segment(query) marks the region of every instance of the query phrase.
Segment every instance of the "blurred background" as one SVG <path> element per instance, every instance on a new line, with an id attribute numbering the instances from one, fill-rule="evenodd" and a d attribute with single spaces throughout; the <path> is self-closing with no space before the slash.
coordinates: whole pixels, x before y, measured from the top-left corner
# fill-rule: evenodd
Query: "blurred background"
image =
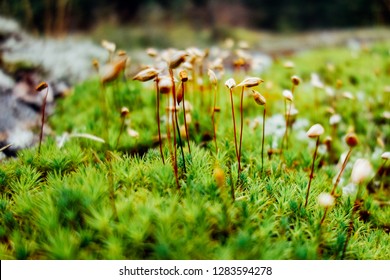
<path id="1" fill-rule="evenodd" d="M 284 34 L 351 28 L 383 28 L 390 25 L 390 0 L 318 0 L 314 1 L 302 0 L 148 0 L 138 1 L 102 0 L 0 0 L 0 15 L 16 19 L 23 27 L 34 34 L 57 36 L 62 36 L 70 34 L 87 34 L 97 39 L 106 38 L 129 47 L 142 47 L 151 45 L 159 47 L 166 47 L 174 44 L 179 47 L 191 44 L 204 45 L 222 40 L 228 37 L 235 39 L 258 40 L 258 32 L 275 32 Z"/>

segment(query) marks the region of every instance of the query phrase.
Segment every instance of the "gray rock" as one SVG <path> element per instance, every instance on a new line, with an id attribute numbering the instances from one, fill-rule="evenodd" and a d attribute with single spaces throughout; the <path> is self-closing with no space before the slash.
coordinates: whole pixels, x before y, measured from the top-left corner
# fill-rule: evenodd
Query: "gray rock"
<path id="1" fill-rule="evenodd" d="M 101 47 L 96 45 L 89 41 L 83 41 L 72 38 L 60 39 L 62 40 L 36 38 L 23 31 L 15 21 L 0 16 L 0 147 L 10 143 L 12 146 L 3 152 L 8 155 L 15 155 L 17 150 L 34 145 L 37 141 L 37 133 L 32 131 L 38 131 L 40 124 L 40 114 L 43 97 L 35 91 L 35 86 L 45 80 L 49 85 L 49 91 L 46 108 L 46 114 L 52 114 L 55 98 L 61 95 L 68 90 L 70 86 L 86 79 L 93 74 L 92 59 L 96 58 L 101 61 L 107 59 L 107 52 Z"/>

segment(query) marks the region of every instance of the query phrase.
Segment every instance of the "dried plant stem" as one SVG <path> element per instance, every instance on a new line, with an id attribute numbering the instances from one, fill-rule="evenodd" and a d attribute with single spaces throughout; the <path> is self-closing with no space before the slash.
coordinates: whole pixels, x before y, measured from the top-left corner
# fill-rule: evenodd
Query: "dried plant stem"
<path id="1" fill-rule="evenodd" d="M 244 91 L 244 87 L 242 87 L 242 89 L 240 99 L 240 139 L 239 146 L 238 163 L 238 179 L 241 172 L 241 158 L 242 144 L 243 126 L 243 101 Z"/>
<path id="2" fill-rule="evenodd" d="M 217 99 L 217 86 L 215 86 L 214 89 L 214 102 L 212 114 L 213 131 L 214 132 L 213 137 L 213 141 L 214 139 L 216 153 L 218 153 L 218 148 L 217 143 L 216 132 L 215 115 Z"/>
<path id="3" fill-rule="evenodd" d="M 309 183 L 308 184 L 306 196 L 304 208 L 305 207 L 307 206 L 309 194 L 311 185 L 312 179 L 314 176 L 314 169 L 316 157 L 317 156 L 317 152 L 319 144 L 320 137 L 317 137 L 316 145 L 313 157 L 312 168 L 311 166 L 311 171 L 309 179 Z"/>
<path id="4" fill-rule="evenodd" d="M 46 88 L 46 92 L 43 98 L 43 101 L 41 109 L 41 122 L 40 133 L 39 140 L 38 155 L 40 155 L 41 146 L 43 137 L 43 131 L 45 119 L 45 109 L 47 101 L 48 92 L 48 88 Z"/>
<path id="5" fill-rule="evenodd" d="M 161 132 L 160 123 L 160 101 L 159 86 L 159 82 L 158 75 L 155 80 L 156 86 L 156 120 L 158 128 L 159 145 L 160 153 L 163 164 L 165 164 L 165 161 L 162 146 Z"/>
<path id="6" fill-rule="evenodd" d="M 263 116 L 263 122 L 262 133 L 262 137 L 261 154 L 261 174 L 263 174 L 264 162 L 264 149 L 265 133 L 265 125 L 266 111 L 266 107 L 264 107 Z"/>
<path id="7" fill-rule="evenodd" d="M 182 100 L 184 116 L 184 121 L 186 136 L 188 147 L 189 153 L 191 156 L 190 142 L 188 130 L 187 119 L 186 115 L 185 100 L 185 84 L 186 83 L 182 82 L 182 92 L 183 100 Z"/>
<path id="8" fill-rule="evenodd" d="M 183 162 L 184 173 L 186 173 L 186 167 L 184 154 L 182 142 L 178 120 L 176 106 L 177 106 L 176 91 L 174 81 L 173 70 L 170 68 L 169 70 L 172 82 L 172 90 L 173 96 L 174 108 L 173 106 L 175 122 L 178 135 L 180 149 Z M 176 164 L 177 167 L 177 162 Z M 176 160 L 177 161 L 177 157 Z"/>
<path id="9" fill-rule="evenodd" d="M 14 144 L 9 144 L 0 148 L 0 152 L 1 152 L 12 146 Z"/>
<path id="10" fill-rule="evenodd" d="M 236 130 L 236 124 L 234 110 L 233 93 L 231 88 L 230 90 L 230 94 L 232 110 L 233 130 L 234 128 L 234 142 L 235 146 L 236 154 L 237 161 L 239 161 L 238 155 L 237 138 L 236 133 L 237 135 Z"/>

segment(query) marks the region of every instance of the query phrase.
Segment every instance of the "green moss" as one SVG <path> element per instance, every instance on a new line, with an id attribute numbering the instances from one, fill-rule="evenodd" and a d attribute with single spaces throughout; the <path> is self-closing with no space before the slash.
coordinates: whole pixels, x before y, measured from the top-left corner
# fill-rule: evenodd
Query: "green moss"
<path id="1" fill-rule="evenodd" d="M 229 95 L 221 82 L 219 96 L 221 111 L 217 116 L 219 154 L 215 153 L 212 138 L 211 117 L 207 109 L 209 95 L 189 92 L 186 96 L 195 106 L 190 126 L 191 148 L 192 154 L 184 147 L 187 173 L 179 156 L 179 190 L 176 186 L 171 157 L 166 137 L 164 141 L 165 165 L 161 161 L 156 139 L 157 127 L 155 120 L 155 95 L 152 86 L 148 87 L 132 81 L 114 83 L 106 86 L 108 112 L 105 120 L 99 84 L 95 78 L 76 86 L 70 96 L 59 101 L 54 115 L 48 118 L 56 133 L 87 133 L 108 140 L 108 145 L 85 138 L 72 137 L 61 147 L 50 137 L 43 145 L 39 157 L 36 148 L 21 151 L 16 159 L 3 160 L 0 165 L 0 258 L 5 259 L 340 259 L 344 245 L 353 199 L 338 197 L 321 228 L 319 224 L 324 211 L 315 200 L 321 192 L 330 191 L 336 171 L 326 155 L 319 154 L 307 208 L 303 207 L 312 157 L 311 139 L 299 138 L 309 127 L 291 130 L 289 150 L 285 151 L 283 159 L 277 154 L 265 159 L 264 174 L 260 173 L 261 161 L 260 152 L 261 132 L 259 127 L 252 131 L 247 124 L 263 112 L 249 97 L 245 99 L 242 171 L 237 185 L 237 165 L 234 147 Z M 347 149 L 343 137 L 350 126 L 354 127 L 361 143 L 354 150 L 352 161 L 359 157 L 370 157 L 377 145 L 377 136 L 384 138 L 385 149 L 389 149 L 389 127 L 382 115 L 388 108 L 383 87 L 390 84 L 387 59 L 389 44 L 384 42 L 354 56 L 347 49 L 328 49 L 313 51 L 292 57 L 296 67 L 294 71 L 304 82 L 296 89 L 294 102 L 299 111 L 298 120 L 305 118 L 311 125 L 319 121 L 330 135 L 329 114 L 325 111 L 331 100 L 323 90 L 314 91 L 309 82 L 311 73 L 316 71 L 327 85 L 334 86 L 339 78 L 343 83 L 335 109 L 343 117 L 332 143 L 336 159 Z M 390 207 L 378 204 L 378 194 L 365 193 L 363 205 L 354 224 L 354 232 L 349 243 L 346 259 L 387 259 L 390 254 L 389 222 Z M 274 83 L 272 88 L 260 86 L 260 90 L 267 99 L 267 119 L 276 114 L 283 114 L 284 106 L 281 90 L 290 86 L 290 72 L 283 67 L 281 61 L 275 63 L 261 78 Z M 116 150 L 115 146 L 121 125 L 119 110 L 123 106 L 130 108 L 129 127 L 140 133 L 136 139 L 125 132 Z M 339 97 L 346 90 L 355 94 L 361 90 L 364 100 L 350 101 Z M 223 170 L 224 179 L 222 185 L 216 181 L 213 173 L 217 166 Z M 238 113 L 238 95 L 234 94 L 235 104 Z M 266 141 L 266 149 L 270 148 L 271 136 Z M 380 165 L 379 159 L 373 159 L 376 168 Z M 162 132 L 166 134 L 166 127 L 162 122 Z M 386 191 L 379 197 L 386 200 Z M 166 104 L 166 97 L 162 96 L 162 103 Z M 347 181 L 350 169 L 345 172 Z M 236 199 L 233 203 L 232 188 Z"/>

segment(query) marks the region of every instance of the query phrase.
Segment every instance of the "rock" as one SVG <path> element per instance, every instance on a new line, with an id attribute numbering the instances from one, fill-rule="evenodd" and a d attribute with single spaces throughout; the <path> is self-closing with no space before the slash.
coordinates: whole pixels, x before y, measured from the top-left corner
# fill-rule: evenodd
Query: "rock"
<path id="1" fill-rule="evenodd" d="M 107 59 L 107 51 L 89 41 L 84 41 L 68 38 L 59 40 L 35 38 L 23 31 L 15 21 L 0 16 L 0 147 L 10 143 L 14 145 L 3 152 L 7 155 L 15 155 L 17 150 L 34 145 L 37 141 L 37 135 L 32 132 L 39 129 L 40 123 L 40 113 L 43 99 L 41 95 L 35 91 L 35 87 L 42 81 L 46 81 L 49 85 L 49 90 L 46 108 L 46 112 L 49 116 L 53 111 L 55 99 L 67 92 L 72 85 L 82 81 L 94 74 L 94 70 L 92 66 L 92 59 L 96 58 L 101 61 Z M 45 133 L 51 130 L 46 124 Z"/>
<path id="2" fill-rule="evenodd" d="M 31 146 L 34 142 L 32 130 L 36 126 L 39 119 L 37 111 L 32 108 L 27 104 L 17 99 L 10 90 L 0 92 L 0 148 L 10 143 L 14 145 L 2 152 L 8 156 L 15 156 L 17 150 Z"/>
<path id="3" fill-rule="evenodd" d="M 0 69 L 0 88 L 7 89 L 14 87 L 15 83 L 15 82 L 10 76 L 6 74 Z"/>

